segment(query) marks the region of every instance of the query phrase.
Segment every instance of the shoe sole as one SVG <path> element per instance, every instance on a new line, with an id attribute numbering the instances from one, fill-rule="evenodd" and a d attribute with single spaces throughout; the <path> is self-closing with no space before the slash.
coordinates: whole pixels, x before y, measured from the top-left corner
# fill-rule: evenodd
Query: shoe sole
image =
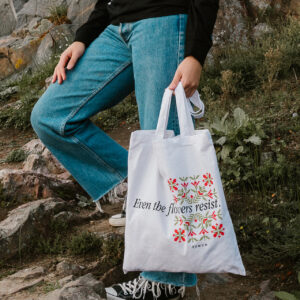
<path id="1" fill-rule="evenodd" d="M 118 227 L 124 227 L 126 223 L 126 218 L 121 218 L 115 219 L 111 218 L 109 219 L 109 223 L 111 226 Z"/>
<path id="2" fill-rule="evenodd" d="M 116 296 L 109 294 L 107 294 L 107 300 L 124 300 L 124 298 L 120 298 Z M 170 298 L 170 300 L 178 300 L 180 299 L 180 295 L 176 296 L 176 298 Z"/>

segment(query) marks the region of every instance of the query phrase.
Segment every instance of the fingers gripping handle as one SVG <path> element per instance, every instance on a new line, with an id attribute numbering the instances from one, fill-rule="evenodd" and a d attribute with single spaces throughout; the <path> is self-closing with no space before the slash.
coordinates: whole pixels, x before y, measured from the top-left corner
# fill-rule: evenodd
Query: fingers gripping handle
<path id="1" fill-rule="evenodd" d="M 199 118 L 203 117 L 204 113 L 204 104 L 201 100 L 197 89 L 194 94 L 190 98 L 186 98 L 185 92 L 181 82 L 180 81 L 175 90 L 176 103 L 178 115 L 180 130 L 181 135 L 194 135 L 194 127 L 191 115 L 195 118 Z M 156 131 L 156 135 L 157 135 L 165 139 L 166 135 L 166 130 L 168 122 L 169 114 L 173 91 L 166 87 L 163 97 Z M 199 109 L 195 112 L 191 104 L 191 103 Z"/>

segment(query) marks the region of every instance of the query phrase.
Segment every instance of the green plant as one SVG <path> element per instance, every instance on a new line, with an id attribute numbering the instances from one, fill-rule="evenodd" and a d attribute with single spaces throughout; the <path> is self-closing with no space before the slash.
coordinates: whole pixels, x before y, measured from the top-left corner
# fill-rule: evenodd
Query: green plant
<path id="1" fill-rule="evenodd" d="M 136 123 L 138 122 L 138 111 L 135 97 L 132 96 L 134 95 L 130 95 L 119 103 L 111 104 L 115 106 L 107 107 L 102 111 L 96 115 L 92 119 L 96 125 L 105 130 L 111 129 L 122 126 Z"/>
<path id="2" fill-rule="evenodd" d="M 103 241 L 102 252 L 107 262 L 111 263 L 113 265 L 117 265 L 121 263 L 123 259 L 124 253 L 124 240 L 119 237 L 115 236 L 113 236 L 106 239 Z"/>
<path id="3" fill-rule="evenodd" d="M 50 13 L 49 20 L 56 25 L 59 25 L 65 23 L 71 23 L 71 22 L 67 17 L 67 13 L 68 7 L 65 5 L 59 5 L 61 6 L 56 6 L 52 7 L 49 9 Z"/>
<path id="4" fill-rule="evenodd" d="M 84 232 L 77 235 L 73 235 L 67 245 L 70 253 L 76 255 L 84 255 L 88 253 L 94 253 L 98 254 L 101 253 L 102 239 L 101 239 L 94 234 L 86 232 Z"/>
<path id="5" fill-rule="evenodd" d="M 5 159 L 5 162 L 9 163 L 14 162 L 20 162 L 25 160 L 28 155 L 28 153 L 22 149 L 21 148 L 19 149 L 15 149 L 10 152 Z"/>
<path id="6" fill-rule="evenodd" d="M 221 118 L 216 118 L 211 122 L 207 122 L 203 125 L 209 129 L 212 134 L 218 159 L 220 163 L 222 177 L 225 187 L 232 191 L 235 188 L 239 188 L 250 183 L 250 179 L 253 175 L 253 167 L 259 165 L 260 147 L 262 141 L 266 136 L 262 128 L 263 122 L 262 120 L 250 118 L 241 108 L 235 108 L 231 117 L 229 119 L 229 113 L 227 113 Z"/>

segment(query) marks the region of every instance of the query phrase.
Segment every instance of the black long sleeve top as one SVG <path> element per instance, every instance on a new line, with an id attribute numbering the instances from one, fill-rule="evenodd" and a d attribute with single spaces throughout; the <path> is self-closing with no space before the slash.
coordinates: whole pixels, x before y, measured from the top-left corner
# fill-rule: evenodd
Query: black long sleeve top
<path id="1" fill-rule="evenodd" d="M 110 24 L 117 25 L 121 22 L 132 22 L 151 17 L 163 16 L 182 13 L 188 14 L 186 30 L 185 50 L 184 57 L 191 56 L 195 57 L 203 67 L 206 56 L 212 45 L 212 34 L 216 19 L 219 6 L 219 0 L 98 0 L 86 23 L 77 29 L 74 41 L 79 41 L 84 43 L 86 47 Z"/>

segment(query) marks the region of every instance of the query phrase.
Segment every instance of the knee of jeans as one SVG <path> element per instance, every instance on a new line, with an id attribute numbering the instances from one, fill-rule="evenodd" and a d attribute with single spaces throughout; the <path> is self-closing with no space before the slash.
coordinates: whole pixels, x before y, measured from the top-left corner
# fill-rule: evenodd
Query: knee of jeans
<path id="1" fill-rule="evenodd" d="M 44 136 L 51 131 L 60 134 L 59 129 L 59 122 L 55 121 L 55 120 L 52 113 L 51 115 L 51 107 L 48 106 L 44 104 L 41 100 L 43 96 L 35 103 L 35 104 L 31 112 L 30 117 L 30 122 L 32 127 L 41 140 L 43 136 Z"/>

